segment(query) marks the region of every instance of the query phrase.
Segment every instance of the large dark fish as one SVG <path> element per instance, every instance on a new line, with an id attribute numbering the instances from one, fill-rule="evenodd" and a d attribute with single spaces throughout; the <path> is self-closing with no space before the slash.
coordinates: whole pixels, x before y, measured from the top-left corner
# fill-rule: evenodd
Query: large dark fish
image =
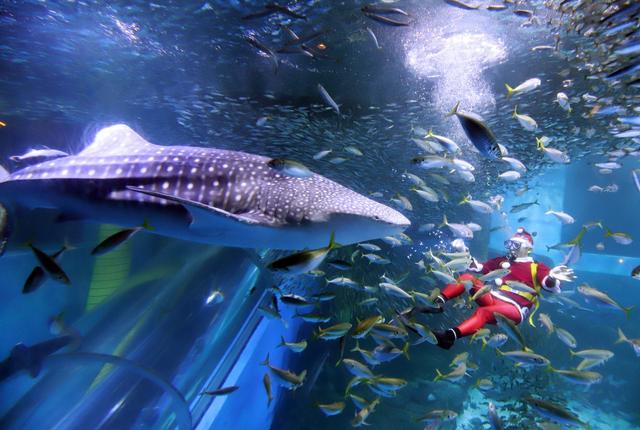
<path id="1" fill-rule="evenodd" d="M 471 5 L 458 0 L 445 0 L 445 4 L 446 3 L 457 8 L 465 10 L 475 10 L 479 9 L 480 5 Z"/>
<path id="2" fill-rule="evenodd" d="M 274 65 L 274 73 L 278 73 L 279 59 L 276 53 L 272 49 L 268 47 L 258 40 L 255 36 L 251 35 L 243 36 L 244 40 L 257 49 L 265 54 L 273 61 Z"/>
<path id="3" fill-rule="evenodd" d="M 399 8 L 392 7 L 380 5 L 370 4 L 362 7 L 361 11 L 365 13 L 382 14 L 398 14 L 406 16 L 410 16 L 407 12 Z"/>
<path id="4" fill-rule="evenodd" d="M 458 110 L 460 102 L 458 102 L 447 116 L 456 115 L 468 138 L 484 157 L 496 159 L 503 155 L 496 138 L 494 134 L 478 115 L 471 113 L 462 112 Z"/>
<path id="5" fill-rule="evenodd" d="M 604 79 L 606 80 L 610 80 L 619 79 L 631 75 L 640 70 L 640 62 L 636 62 L 636 63 L 624 66 L 606 75 Z"/>
<path id="6" fill-rule="evenodd" d="M 38 343 L 32 346 L 27 346 L 22 343 L 16 344 L 12 349 L 9 356 L 0 363 L 0 383 L 13 375 L 21 371 L 25 370 L 34 378 L 38 376 L 42 367 L 44 361 L 49 355 L 78 340 L 72 336 L 62 336 Z"/>
<path id="7" fill-rule="evenodd" d="M 210 391 L 204 391 L 200 394 L 204 395 L 215 396 L 220 396 L 227 395 L 239 389 L 239 387 L 237 386 L 227 386 L 229 387 L 225 387 Z"/>
<path id="8" fill-rule="evenodd" d="M 365 13 L 364 15 L 371 19 L 384 24 L 392 26 L 409 26 L 410 23 L 405 21 L 399 21 L 388 17 L 383 15 L 380 15 L 372 13 Z"/>
<path id="9" fill-rule="evenodd" d="M 26 280 L 22 290 L 22 294 L 28 294 L 33 292 L 37 290 L 44 282 L 46 280 L 47 274 L 41 266 L 37 265 L 32 270 Z M 50 256 L 53 260 L 57 262 L 63 252 L 67 250 L 67 246 L 63 246 L 62 248 Z"/>
<path id="10" fill-rule="evenodd" d="M 57 281 L 66 285 L 72 284 L 69 278 L 53 257 L 45 253 L 31 244 L 28 245 L 32 250 L 41 267 L 44 269 L 51 278 Z"/>
<path id="11" fill-rule="evenodd" d="M 97 256 L 105 254 L 113 250 L 129 239 L 133 235 L 143 229 L 151 230 L 152 228 L 145 222 L 143 226 L 132 228 L 124 229 L 117 232 L 113 234 L 106 238 L 101 242 L 91 251 L 91 255 Z"/>

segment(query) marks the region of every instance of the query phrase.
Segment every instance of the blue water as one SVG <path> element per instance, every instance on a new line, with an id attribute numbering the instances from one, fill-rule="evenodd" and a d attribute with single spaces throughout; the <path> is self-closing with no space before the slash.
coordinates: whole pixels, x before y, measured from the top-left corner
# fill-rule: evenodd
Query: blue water
<path id="1" fill-rule="evenodd" d="M 534 233 L 534 258 L 551 266 L 562 263 L 566 251 L 545 248 L 574 239 L 584 224 L 597 221 L 613 231 L 631 234 L 632 244 L 618 244 L 597 227 L 586 232 L 581 243 L 582 257 L 571 265 L 578 279 L 562 285 L 562 295 L 575 303 L 542 300 L 541 311 L 577 338 L 577 350 L 596 348 L 614 351 L 614 357 L 595 369 L 603 379 L 587 388 L 575 385 L 542 368 L 526 370 L 465 338 L 447 352 L 427 342 L 409 348 L 410 359 L 402 356 L 376 367 L 373 373 L 407 380 L 395 397 L 385 398 L 366 421 L 375 429 L 420 429 L 414 418 L 436 408 L 456 411 L 457 420 L 440 424 L 441 429 L 488 429 L 487 404 L 495 403 L 506 429 L 538 429 L 542 419 L 520 400 L 529 394 L 564 405 L 594 429 L 639 429 L 640 359 L 628 343 L 616 344 L 618 327 L 631 339 L 640 339 L 638 308 L 627 319 L 622 312 L 589 304 L 575 288 L 588 283 L 624 306 L 640 306 L 640 282 L 629 275 L 640 264 L 639 193 L 631 174 L 638 166 L 638 138 L 615 138 L 616 116 L 590 115 L 594 105 L 621 105 L 627 116 L 638 116 L 638 86 L 611 85 L 596 78 L 575 55 L 587 39 L 561 31 L 561 51 L 530 51 L 536 45 L 555 45 L 555 27 L 544 24 L 559 17 L 539 2 L 531 2 L 542 23 L 522 26 L 526 20 L 509 12 L 465 11 L 440 2 L 400 1 L 392 5 L 409 11 L 413 21 L 409 27 L 390 27 L 367 19 L 360 11 L 363 1 L 308 1 L 289 6 L 309 17 L 304 21 L 277 15 L 245 22 L 239 17 L 262 8 L 262 3 L 232 1 L 128 2 L 28 1 L 0 4 L 0 164 L 12 172 L 17 168 L 8 158 L 43 146 L 77 154 L 105 126 L 123 122 L 154 144 L 214 147 L 298 160 L 320 174 L 391 207 L 398 193 L 410 199 L 413 209 L 400 209 L 413 223 L 406 232 L 413 243 L 395 247 L 375 239 L 391 265 L 378 267 L 355 255 L 355 244 L 335 250 L 330 257 L 355 262 L 346 272 L 323 264 L 324 277 L 281 278 L 263 265 L 286 253 L 267 249 L 248 250 L 190 243 L 141 231 L 110 254 L 92 258 L 89 250 L 120 227 L 79 221 L 59 222 L 47 213 L 19 209 L 12 214 L 9 245 L 0 259 L 0 359 L 8 358 L 16 344 L 35 345 L 60 335 L 50 320 L 61 313 L 65 326 L 79 335 L 75 342 L 49 356 L 36 376 L 23 370 L 0 382 L 0 428 L 119 429 L 251 429 L 350 428 L 356 410 L 344 391 L 352 376 L 338 362 L 341 356 L 360 360 L 348 335 L 342 352 L 339 341 L 321 341 L 314 336 L 317 325 L 299 319 L 295 308 L 281 304 L 282 320 L 266 318 L 257 307 L 271 306 L 274 289 L 306 296 L 327 290 L 337 296 L 313 311 L 332 316 L 330 324 L 360 321 L 378 311 L 389 320 L 408 303 L 386 295 L 326 285 L 325 280 L 345 275 L 364 285 L 376 285 L 383 273 L 399 280 L 402 288 L 427 292 L 444 285 L 415 265 L 427 250 L 451 251 L 452 232 L 439 226 L 445 213 L 451 222 L 475 222 L 483 228 L 466 244 L 480 262 L 504 253 L 503 243 L 519 225 Z M 453 178 L 447 186 L 409 161 L 422 153 L 413 140 L 431 128 L 461 144 L 462 158 L 475 165 L 474 183 Z M 466 110 L 480 114 L 512 155 L 526 164 L 528 171 L 514 183 L 497 179 L 509 166 L 477 155 L 455 118 L 445 117 L 458 100 Z M 272 48 L 286 42 L 281 23 L 303 35 L 322 30 L 324 35 L 310 42 L 319 58 L 281 54 L 277 74 L 272 61 L 241 38 L 250 33 Z M 51 253 L 68 244 L 60 263 L 72 281 L 68 287 L 49 279 L 35 292 L 22 295 L 23 284 L 37 263 L 27 242 Z M 572 369 L 579 362 L 555 335 L 523 323 L 520 327 L 530 348 L 550 359 L 555 369 Z M 263 381 L 267 353 L 271 364 L 299 373 L 307 369 L 305 383 L 294 392 L 282 388 L 271 372 L 272 402 L 268 403 Z M 433 382 L 437 369 L 445 372 L 454 356 L 467 350 L 476 369 L 457 382 Z M 447 306 L 445 314 L 420 317 L 433 331 L 455 326 L 475 308 Z M 485 216 L 458 202 L 467 194 L 484 201 L 502 194 L 503 208 Z M 536 149 L 534 135 L 553 138 L 549 146 L 567 152 L 572 163 L 554 164 Z M 418 175 L 439 193 L 439 203 L 425 202 L 414 193 L 404 171 Z M 539 89 L 507 100 L 504 83 L 514 86 L 534 76 L 543 80 Z M 606 174 L 593 165 L 610 159 L 606 152 L 623 148 L 630 154 L 615 159 L 623 166 Z M 515 105 L 538 122 L 537 132 L 527 132 L 510 116 Z M 346 402 L 341 415 L 325 418 L 316 403 Z M 282 335 L 288 341 L 308 340 L 308 348 L 298 355 L 278 346 Z M 329 91 L 343 113 L 339 117 L 323 100 L 316 87 L 320 83 Z M 559 91 L 567 92 L 574 110 L 570 116 L 553 101 Z M 571 213 L 576 223 L 564 225 L 544 212 L 550 209 Z M 229 396 L 209 397 L 200 392 L 233 385 L 241 387 Z M 479 378 L 490 378 L 496 387 L 483 393 L 473 386 Z M 536 200 L 540 203 L 521 213 L 509 213 L 513 205 Z M 377 396 L 362 385 L 353 391 L 370 402 Z M 365 308 L 356 304 L 369 297 L 379 297 L 378 307 Z M 616 192 L 589 192 L 588 187 L 614 185 Z M 220 303 L 207 300 L 216 289 L 225 297 Z M 313 155 L 330 148 L 333 153 L 319 161 Z M 366 29 L 373 30 L 382 49 L 377 49 Z M 419 230 L 427 222 L 437 224 L 429 233 Z M 344 150 L 350 145 L 360 149 L 362 157 Z M 368 338 L 359 344 L 371 350 L 376 344 Z M 328 162 L 333 156 L 347 159 L 341 165 Z M 599 97 L 595 103 L 583 100 L 586 93 Z"/>

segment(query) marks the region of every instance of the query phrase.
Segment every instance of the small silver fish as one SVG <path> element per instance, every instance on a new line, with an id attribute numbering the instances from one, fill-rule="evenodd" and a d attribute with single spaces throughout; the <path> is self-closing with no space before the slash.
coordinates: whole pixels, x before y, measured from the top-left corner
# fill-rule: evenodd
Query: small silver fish
<path id="1" fill-rule="evenodd" d="M 340 115 L 340 110 L 338 105 L 333 99 L 324 87 L 320 84 L 317 85 L 318 90 L 325 101 L 325 102 L 335 110 L 338 115 Z"/>

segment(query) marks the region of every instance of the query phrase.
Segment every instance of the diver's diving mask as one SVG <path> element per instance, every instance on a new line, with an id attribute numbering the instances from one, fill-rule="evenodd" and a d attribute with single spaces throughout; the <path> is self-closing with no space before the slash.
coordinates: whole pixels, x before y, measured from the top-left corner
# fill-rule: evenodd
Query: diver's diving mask
<path id="1" fill-rule="evenodd" d="M 515 252 L 520 250 L 522 247 L 522 242 L 517 240 L 512 239 L 508 239 L 504 241 L 504 245 L 507 250 L 511 252 Z"/>
<path id="2" fill-rule="evenodd" d="M 525 257 L 527 256 L 531 247 L 528 241 L 522 239 L 515 237 L 517 238 L 511 238 L 505 241 L 504 245 L 510 256 L 514 258 Z"/>

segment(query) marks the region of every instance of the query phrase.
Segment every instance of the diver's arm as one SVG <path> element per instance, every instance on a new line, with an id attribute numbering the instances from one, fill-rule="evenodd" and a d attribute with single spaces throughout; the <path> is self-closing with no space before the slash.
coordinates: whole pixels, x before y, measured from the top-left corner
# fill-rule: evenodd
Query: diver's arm
<path id="1" fill-rule="evenodd" d="M 469 265 L 468 270 L 474 272 L 481 272 L 483 269 L 484 265 L 476 260 L 476 259 L 472 257 L 472 260 L 470 264 Z"/>
<path id="2" fill-rule="evenodd" d="M 500 257 L 498 257 L 488 260 L 483 263 L 478 262 L 475 258 L 472 257 L 472 260 L 468 268 L 468 270 L 473 272 L 485 274 L 497 269 L 500 267 Z"/>
<path id="3" fill-rule="evenodd" d="M 537 282 L 544 290 L 555 293 L 561 293 L 560 284 L 560 280 L 557 279 L 550 274 L 551 269 L 543 263 L 538 263 L 537 274 Z"/>
<path id="4" fill-rule="evenodd" d="M 540 284 L 545 290 L 556 293 L 560 293 L 561 291 L 560 286 L 562 281 L 571 282 L 575 277 L 573 274 L 573 270 L 566 266 L 562 265 L 550 269 L 540 262 L 538 270 L 538 280 Z"/>

